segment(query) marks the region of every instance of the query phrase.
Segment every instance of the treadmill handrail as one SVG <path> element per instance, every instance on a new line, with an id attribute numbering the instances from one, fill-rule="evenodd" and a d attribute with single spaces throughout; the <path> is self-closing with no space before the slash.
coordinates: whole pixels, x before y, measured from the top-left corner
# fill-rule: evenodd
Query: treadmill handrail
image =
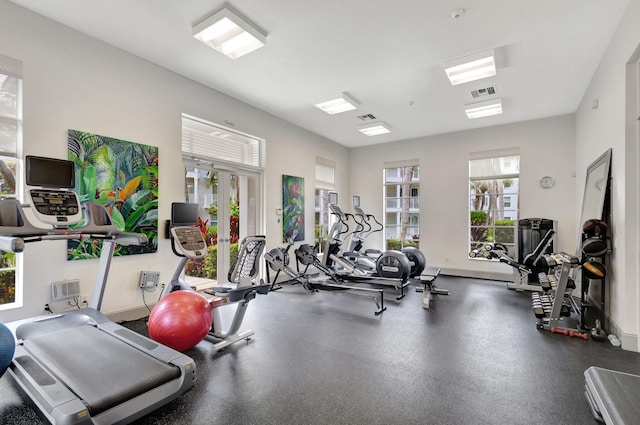
<path id="1" fill-rule="evenodd" d="M 23 210 L 29 206 L 19 203 L 15 198 L 0 200 L 1 217 L 9 215 L 13 218 L 6 223 L 0 221 L 0 247 L 11 252 L 22 252 L 25 243 L 47 240 L 82 239 L 90 238 L 95 239 L 112 239 L 123 245 L 146 245 L 148 241 L 147 235 L 118 231 L 111 221 L 104 207 L 98 204 L 90 202 L 84 204 L 85 220 L 83 226 L 76 228 L 61 228 L 47 229 L 34 226 L 28 219 Z M 15 240 L 23 240 L 21 242 Z"/>

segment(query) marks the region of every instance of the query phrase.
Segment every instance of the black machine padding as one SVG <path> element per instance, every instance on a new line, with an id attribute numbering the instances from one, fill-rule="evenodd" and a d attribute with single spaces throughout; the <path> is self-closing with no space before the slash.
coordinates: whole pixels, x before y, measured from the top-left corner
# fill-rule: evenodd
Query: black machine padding
<path id="1" fill-rule="evenodd" d="M 590 367 L 584 372 L 586 383 L 587 395 L 591 398 L 590 403 L 596 402 L 596 406 L 592 406 L 600 413 L 607 424 L 636 424 L 640 422 L 640 403 L 638 403 L 638 394 L 640 394 L 640 376 L 596 367 Z"/>
<path id="2" fill-rule="evenodd" d="M 91 325 L 62 329 L 56 332 L 39 335 L 23 341 L 24 348 L 43 364 L 56 366 L 51 368 L 51 373 L 67 385 L 85 404 L 92 416 L 100 413 L 141 394 L 179 377 L 181 372 L 179 368 L 160 361 L 127 344 Z"/>
<path id="3" fill-rule="evenodd" d="M 529 267 L 535 266 L 544 253 L 552 238 L 555 233 L 555 230 L 548 230 L 546 233 L 537 245 L 533 252 L 527 255 L 524 260 L 524 264 Z"/>

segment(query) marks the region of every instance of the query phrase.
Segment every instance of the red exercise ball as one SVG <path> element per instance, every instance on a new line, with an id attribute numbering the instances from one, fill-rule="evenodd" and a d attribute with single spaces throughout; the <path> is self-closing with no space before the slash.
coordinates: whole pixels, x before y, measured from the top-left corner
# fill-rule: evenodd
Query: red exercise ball
<path id="1" fill-rule="evenodd" d="M 148 329 L 151 338 L 156 341 L 178 351 L 184 351 L 194 347 L 206 336 L 212 325 L 212 310 L 210 304 L 204 296 L 196 292 L 187 290 L 180 290 L 168 294 L 155 305 L 150 314 L 148 321 Z"/>

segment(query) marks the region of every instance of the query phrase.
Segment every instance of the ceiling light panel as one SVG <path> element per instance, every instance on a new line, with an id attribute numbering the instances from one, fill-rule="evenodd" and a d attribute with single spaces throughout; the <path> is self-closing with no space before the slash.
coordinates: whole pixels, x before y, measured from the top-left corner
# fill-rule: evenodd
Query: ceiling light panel
<path id="1" fill-rule="evenodd" d="M 231 58 L 236 59 L 259 48 L 263 47 L 266 43 L 266 35 L 246 20 L 228 8 L 224 8 L 205 19 L 193 27 L 193 37 Z"/>
<path id="2" fill-rule="evenodd" d="M 495 55 L 494 50 L 487 51 L 463 57 L 449 62 L 445 64 L 445 71 L 452 85 L 456 85 L 494 76 L 496 75 Z"/>
<path id="3" fill-rule="evenodd" d="M 351 110 L 357 109 L 357 104 L 355 100 L 354 100 L 345 93 L 338 94 L 321 98 L 314 101 L 314 105 L 318 108 L 331 115 L 344 112 Z"/>
<path id="4" fill-rule="evenodd" d="M 359 131 L 368 136 L 374 136 L 379 135 L 386 134 L 391 132 L 390 126 L 383 122 L 375 122 L 359 127 Z"/>
<path id="5" fill-rule="evenodd" d="M 495 115 L 502 114 L 502 99 L 494 99 L 488 101 L 465 105 L 465 111 L 468 118 L 472 119 L 490 116 Z"/>

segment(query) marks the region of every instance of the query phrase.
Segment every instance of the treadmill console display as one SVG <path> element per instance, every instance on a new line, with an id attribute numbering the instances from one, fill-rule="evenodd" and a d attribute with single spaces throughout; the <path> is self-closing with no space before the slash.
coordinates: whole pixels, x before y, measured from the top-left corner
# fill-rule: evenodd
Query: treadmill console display
<path id="1" fill-rule="evenodd" d="M 199 228 L 183 226 L 185 227 L 175 227 L 171 228 L 171 232 L 176 242 L 175 245 L 182 254 L 189 258 L 196 259 L 203 258 L 207 253 L 207 247 L 202 234 Z"/>
<path id="2" fill-rule="evenodd" d="M 70 191 L 47 189 L 31 189 L 29 192 L 29 202 L 36 217 L 42 222 L 53 225 L 57 227 L 64 227 L 69 225 L 78 223 L 82 221 L 82 211 L 76 193 Z"/>
<path id="3" fill-rule="evenodd" d="M 75 187 L 75 177 L 74 164 L 72 161 L 55 159 L 28 155 L 25 157 L 26 173 L 26 182 L 28 186 L 34 186 L 60 189 L 61 188 L 71 188 Z"/>

